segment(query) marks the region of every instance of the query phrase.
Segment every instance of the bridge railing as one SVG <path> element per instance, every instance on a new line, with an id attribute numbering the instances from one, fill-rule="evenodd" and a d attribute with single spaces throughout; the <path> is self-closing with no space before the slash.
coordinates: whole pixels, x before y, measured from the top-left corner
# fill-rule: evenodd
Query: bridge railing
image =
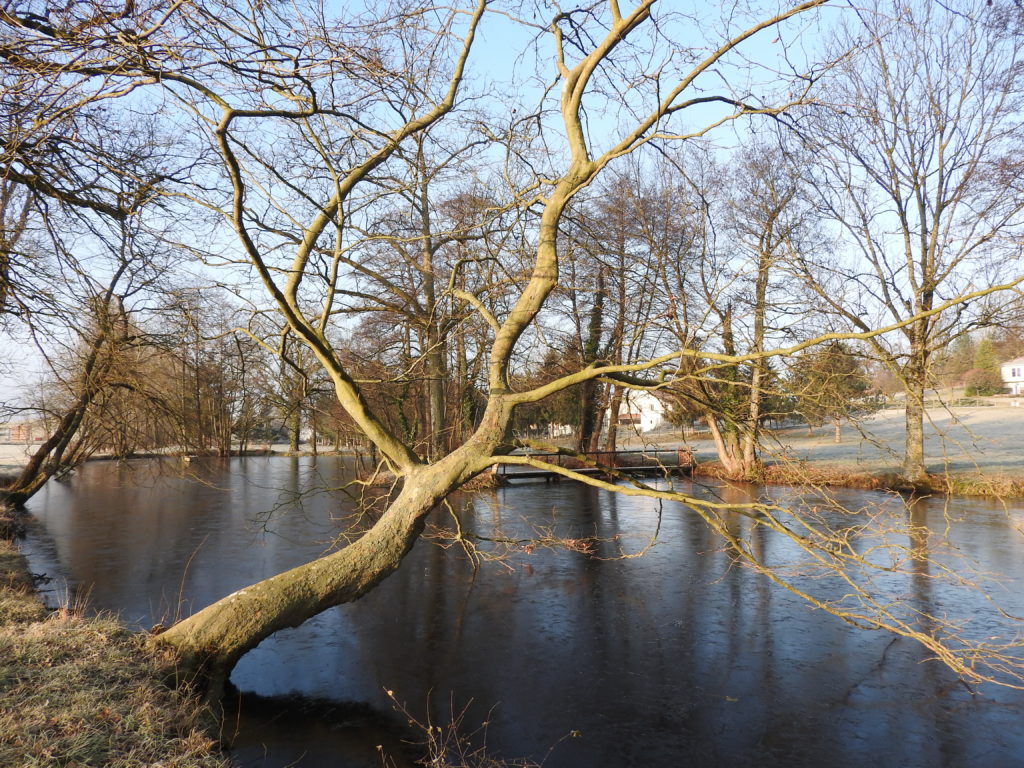
<path id="1" fill-rule="evenodd" d="M 615 451 L 588 451 L 575 455 L 551 452 L 524 451 L 516 455 L 527 455 L 553 465 L 569 469 L 579 469 L 599 467 L 620 468 L 689 468 L 693 466 L 694 460 L 692 452 L 687 448 L 646 450 L 638 449 Z M 498 465 L 498 474 L 513 474 L 523 470 L 505 465 Z"/>

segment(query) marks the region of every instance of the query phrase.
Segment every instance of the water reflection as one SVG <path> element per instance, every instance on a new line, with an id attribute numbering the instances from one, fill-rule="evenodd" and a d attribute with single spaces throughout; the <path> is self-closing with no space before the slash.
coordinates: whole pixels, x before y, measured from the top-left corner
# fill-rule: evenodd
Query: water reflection
<path id="1" fill-rule="evenodd" d="M 392 688 L 415 716 L 443 723 L 465 707 L 468 727 L 488 720 L 487 745 L 500 755 L 545 758 L 548 766 L 811 766 L 1012 764 L 1024 758 L 1024 734 L 1018 725 L 1024 696 L 992 687 L 972 694 L 913 642 L 848 627 L 736 563 L 704 522 L 681 506 L 610 494 L 570 483 L 514 486 L 456 501 L 463 529 L 486 537 L 526 538 L 539 532 L 598 541 L 596 553 L 539 548 L 478 569 L 459 549 L 419 543 L 399 572 L 357 603 L 328 611 L 300 628 L 279 633 L 244 658 L 232 678 L 239 688 L 267 696 L 295 693 L 346 706 L 307 705 L 301 716 L 267 715 L 265 705 L 242 702 L 238 756 L 248 765 L 380 765 L 375 747 L 392 716 L 385 688 Z M 318 486 L 343 484 L 346 476 L 337 460 L 238 458 L 189 468 L 202 482 L 155 462 L 89 465 L 71 485 L 51 485 L 31 506 L 43 529 L 29 543 L 35 571 L 61 568 L 72 587 L 89 590 L 94 607 L 120 611 L 128 622 L 147 627 L 180 609 L 192 610 L 272 572 L 296 565 L 329 549 L 345 525 L 346 502 L 306 492 Z M 988 502 L 924 500 L 891 513 L 908 516 L 917 528 L 898 544 L 911 560 L 911 575 L 890 583 L 916 610 L 933 616 L 979 613 L 977 632 L 996 633 L 1008 630 L 978 596 L 934 578 L 947 544 L 1007 575 L 999 598 L 1008 610 L 1021 614 L 1022 540 L 1010 513 Z M 732 512 L 726 522 L 768 563 L 793 557 L 793 544 Z M 785 490 L 747 487 L 709 490 L 733 505 Z M 886 500 L 882 495 L 847 492 L 839 498 L 850 509 Z M 642 558 L 620 558 L 645 547 L 656 529 L 659 540 Z M 858 552 L 877 544 L 863 537 Z M 350 712 L 380 713 L 368 719 Z"/>

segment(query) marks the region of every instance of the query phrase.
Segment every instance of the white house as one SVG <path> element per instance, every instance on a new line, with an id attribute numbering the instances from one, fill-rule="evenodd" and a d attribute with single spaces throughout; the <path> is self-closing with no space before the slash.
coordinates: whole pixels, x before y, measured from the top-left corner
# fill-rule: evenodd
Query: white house
<path id="1" fill-rule="evenodd" d="M 1001 365 L 1001 377 L 1010 394 L 1017 395 L 1024 394 L 1024 357 L 1020 357 L 1006 362 Z"/>
<path id="2" fill-rule="evenodd" d="M 665 405 L 650 391 L 638 390 L 627 390 L 624 394 L 619 413 L 619 427 L 632 427 L 638 432 L 643 433 L 651 431 L 665 423 Z"/>

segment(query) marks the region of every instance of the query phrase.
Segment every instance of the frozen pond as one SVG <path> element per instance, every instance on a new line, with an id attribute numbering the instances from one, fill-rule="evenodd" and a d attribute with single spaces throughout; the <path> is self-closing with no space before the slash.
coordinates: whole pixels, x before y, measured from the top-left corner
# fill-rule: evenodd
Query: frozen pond
<path id="1" fill-rule="evenodd" d="M 299 628 L 275 635 L 243 659 L 232 678 L 239 689 L 264 696 L 297 695 L 285 705 L 244 697 L 236 721 L 236 758 L 246 766 L 381 766 L 380 744 L 404 766 L 405 716 L 395 713 L 388 688 L 413 716 L 443 725 L 461 711 L 467 735 L 486 721 L 486 748 L 502 757 L 546 760 L 545 766 L 928 766 L 1005 765 L 1024 763 L 1024 694 L 995 686 L 968 688 L 912 641 L 845 625 L 735 562 L 701 518 L 680 505 L 623 497 L 571 483 L 518 485 L 453 500 L 466 531 L 529 538 L 540 531 L 599 539 L 593 553 L 536 547 L 475 570 L 463 551 L 421 540 L 398 572 L 357 603 L 332 609 Z M 118 611 L 128 624 L 146 627 L 197 608 L 264 576 L 298 564 L 337 545 L 351 507 L 342 495 L 304 493 L 319 486 L 343 484 L 346 470 L 336 458 L 274 457 L 203 461 L 190 478 L 174 462 L 90 463 L 68 484 L 51 483 L 28 507 L 38 522 L 25 545 L 33 570 L 59 577 L 97 609 Z M 997 597 L 1010 613 L 1024 616 L 1024 540 L 1019 513 L 985 500 L 927 500 L 900 512 L 933 532 L 906 545 L 917 552 L 945 539 L 1001 577 Z M 1013 633 L 1014 621 L 994 618 L 983 596 L 938 579 L 933 564 L 893 580 L 892 592 L 926 613 L 978 616 L 980 633 Z M 785 563 L 791 544 L 767 532 L 754 540 L 765 560 Z M 903 504 L 880 494 L 841 490 L 838 497 L 851 509 L 870 503 Z M 657 544 L 641 558 L 614 559 L 619 550 L 637 551 L 660 523 Z M 761 491 L 732 488 L 724 499 L 739 503 Z M 751 523 L 737 515 L 736 531 Z"/>

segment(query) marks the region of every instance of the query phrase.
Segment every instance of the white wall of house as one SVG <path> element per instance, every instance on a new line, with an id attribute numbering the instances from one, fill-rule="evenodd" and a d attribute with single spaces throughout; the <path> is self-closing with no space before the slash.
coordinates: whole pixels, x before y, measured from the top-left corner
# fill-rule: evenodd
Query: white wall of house
<path id="1" fill-rule="evenodd" d="M 1006 362 L 1001 365 L 1001 377 L 1010 394 L 1017 395 L 1024 394 L 1024 357 L 1020 357 Z"/>
<path id="2" fill-rule="evenodd" d="M 642 433 L 651 431 L 665 424 L 665 406 L 655 395 L 647 391 L 633 391 L 627 390 L 624 394 L 623 400 L 619 411 L 619 421 L 622 426 L 632 426 Z"/>

